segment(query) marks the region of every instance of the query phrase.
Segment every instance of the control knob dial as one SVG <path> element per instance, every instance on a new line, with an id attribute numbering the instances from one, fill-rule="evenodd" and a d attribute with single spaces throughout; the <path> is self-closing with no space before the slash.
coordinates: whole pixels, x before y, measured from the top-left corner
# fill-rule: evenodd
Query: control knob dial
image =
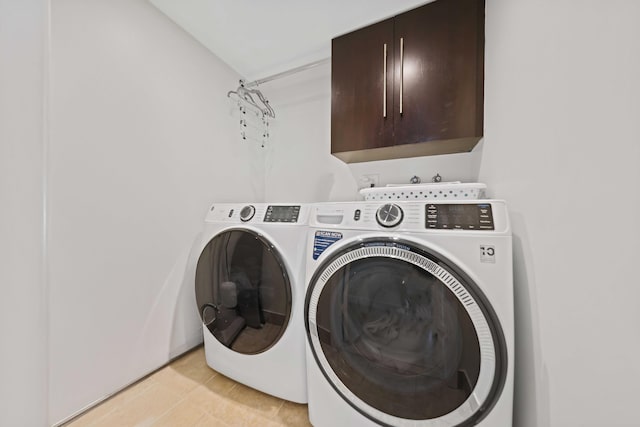
<path id="1" fill-rule="evenodd" d="M 403 211 L 398 205 L 394 204 L 385 204 L 378 209 L 376 213 L 376 219 L 379 224 L 384 227 L 389 228 L 399 225 L 403 219 Z"/>
<path id="2" fill-rule="evenodd" d="M 243 207 L 240 213 L 240 218 L 242 222 L 246 222 L 250 220 L 254 217 L 255 213 L 255 207 L 251 205 L 246 205 L 248 206 Z"/>

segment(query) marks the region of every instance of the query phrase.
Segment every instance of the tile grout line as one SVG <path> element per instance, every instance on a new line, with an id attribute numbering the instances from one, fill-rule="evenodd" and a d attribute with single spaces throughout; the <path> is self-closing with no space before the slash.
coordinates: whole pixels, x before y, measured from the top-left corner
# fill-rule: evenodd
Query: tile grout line
<path id="1" fill-rule="evenodd" d="M 124 407 L 131 406 L 135 407 L 134 402 L 139 399 L 147 395 L 153 396 L 153 394 L 148 394 L 156 387 L 161 387 L 166 389 L 169 393 L 177 396 L 177 393 L 174 393 L 170 388 L 163 385 L 157 381 L 154 381 L 151 385 L 144 390 L 138 393 L 129 401 L 123 402 L 122 406 Z M 156 417 L 152 417 L 151 419 L 147 420 L 141 424 L 137 422 L 136 427 L 141 426 L 140 427 L 148 425 L 149 426 L 154 424 L 160 417 L 160 416 Z M 116 407 L 110 414 L 113 412 L 118 412 Z M 173 408 L 176 404 L 170 406 L 169 410 Z M 160 415 L 164 415 L 164 411 L 163 413 Z M 152 377 L 148 378 L 151 379 Z"/>
<path id="2" fill-rule="evenodd" d="M 187 391 L 181 395 L 178 393 L 173 391 L 170 387 L 166 387 L 168 391 L 181 398 L 175 403 L 175 404 L 171 406 L 165 411 L 152 421 L 151 426 L 155 425 L 158 421 L 168 413 L 175 408 L 181 403 L 186 400 L 190 393 L 191 393 L 198 387 L 207 383 L 217 375 L 217 372 L 213 371 L 210 377 L 202 382 L 198 381 L 193 381 L 196 385 L 191 389 Z M 198 408 L 203 414 L 207 413 L 200 408 Z"/>
<path id="3" fill-rule="evenodd" d="M 175 408 L 184 400 L 185 400 L 188 393 L 187 393 L 183 396 L 166 410 L 153 419 L 152 420 L 150 426 L 154 425 L 165 415 Z"/>
<path id="4" fill-rule="evenodd" d="M 284 399 L 280 399 L 281 401 L 281 403 L 278 409 L 273 416 L 272 419 L 276 419 L 276 418 L 284 406 L 286 401 Z"/>

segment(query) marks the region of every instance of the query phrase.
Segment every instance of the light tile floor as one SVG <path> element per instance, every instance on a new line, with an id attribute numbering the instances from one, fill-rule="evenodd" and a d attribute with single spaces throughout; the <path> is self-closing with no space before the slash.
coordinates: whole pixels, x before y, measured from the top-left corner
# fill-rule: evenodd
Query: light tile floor
<path id="1" fill-rule="evenodd" d="M 105 427 L 124 426 L 151 427 L 255 426 L 266 427 L 289 426 L 309 426 L 307 406 L 286 401 L 263 393 L 238 383 L 218 373 L 207 366 L 203 347 L 199 347 L 146 378 L 110 398 L 67 424 L 68 427 Z"/>

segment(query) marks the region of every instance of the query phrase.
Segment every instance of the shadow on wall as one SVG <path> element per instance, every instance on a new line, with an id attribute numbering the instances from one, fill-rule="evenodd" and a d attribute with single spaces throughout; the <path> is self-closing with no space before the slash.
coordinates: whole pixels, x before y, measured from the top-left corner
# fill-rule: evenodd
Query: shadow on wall
<path id="1" fill-rule="evenodd" d="M 159 287 L 155 297 L 150 307 L 141 307 L 147 314 L 144 326 L 137 341 L 137 348 L 133 351 L 130 369 L 132 379 L 137 379 L 157 369 L 176 357 L 202 343 L 202 327 L 196 306 L 194 285 L 195 269 L 194 251 L 198 251 L 201 237 L 199 233 L 192 246 L 183 249 L 168 274 L 163 284 Z"/>
<path id="2" fill-rule="evenodd" d="M 521 214 L 510 212 L 513 234 L 515 326 L 515 368 L 514 391 L 514 414 L 513 423 L 514 427 L 550 427 L 549 400 L 549 384 L 548 373 L 542 358 L 539 321 L 540 313 L 536 292 L 536 282 L 533 270 L 534 262 L 532 252 L 528 245 L 529 239 L 524 219 Z"/>
<path id="3" fill-rule="evenodd" d="M 180 285 L 177 292 L 177 297 L 174 302 L 172 316 L 173 322 L 171 330 L 171 337 L 169 345 L 169 354 L 170 358 L 174 358 L 195 347 L 203 342 L 202 325 L 195 296 L 195 273 L 198 259 L 205 243 L 202 240 L 202 234 L 198 233 L 194 240 L 190 250 L 186 259 L 180 258 L 184 262 L 180 264 L 183 268 L 179 283 Z"/>

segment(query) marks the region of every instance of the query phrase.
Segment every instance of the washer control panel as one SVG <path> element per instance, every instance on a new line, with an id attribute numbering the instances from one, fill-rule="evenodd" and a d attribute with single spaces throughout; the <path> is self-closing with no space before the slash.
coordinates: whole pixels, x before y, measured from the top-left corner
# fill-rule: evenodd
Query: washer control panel
<path id="1" fill-rule="evenodd" d="M 281 206 L 269 205 L 265 213 L 264 222 L 287 223 L 297 223 L 300 212 L 300 206 Z"/>
<path id="2" fill-rule="evenodd" d="M 495 230 L 492 211 L 491 204 L 487 203 L 471 204 L 441 204 L 426 204 L 426 219 L 425 227 L 429 229 L 453 229 L 476 230 Z"/>

